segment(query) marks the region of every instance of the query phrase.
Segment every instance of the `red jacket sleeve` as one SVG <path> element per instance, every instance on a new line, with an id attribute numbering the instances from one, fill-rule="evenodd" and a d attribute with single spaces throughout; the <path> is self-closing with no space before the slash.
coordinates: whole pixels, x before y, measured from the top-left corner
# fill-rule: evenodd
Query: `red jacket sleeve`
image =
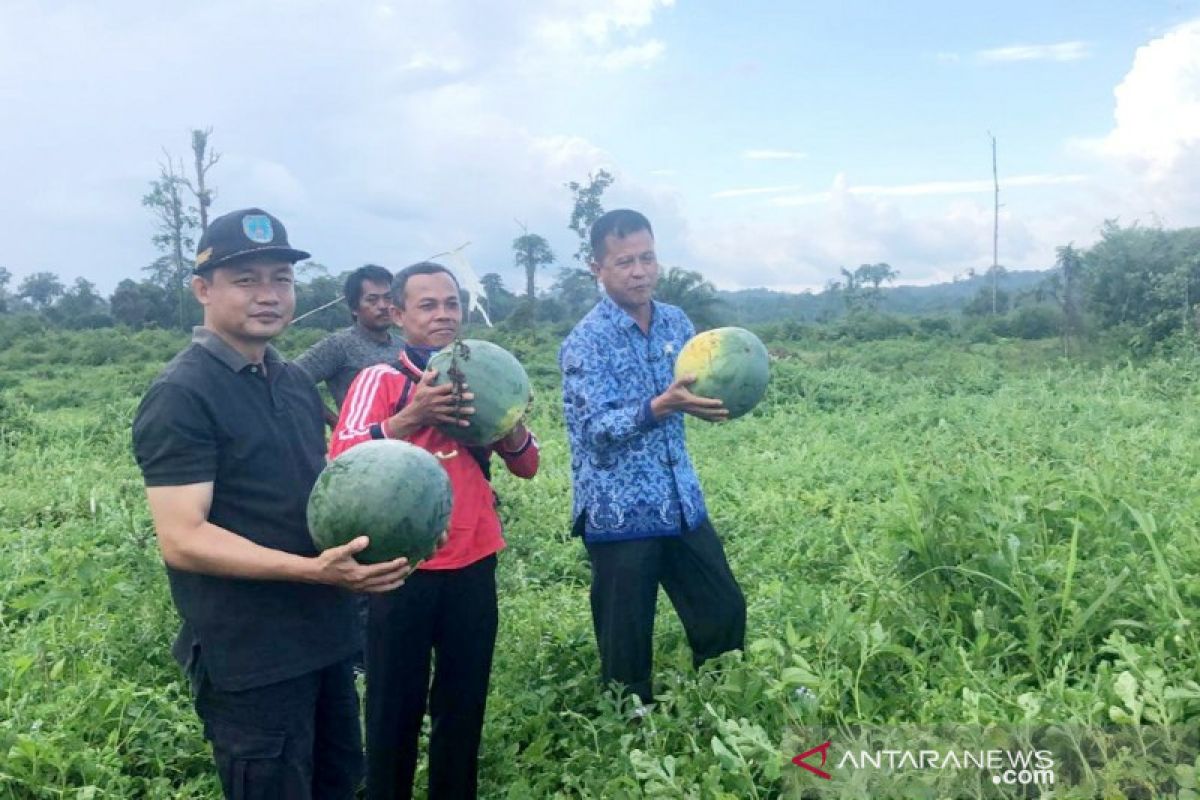
<path id="1" fill-rule="evenodd" d="M 524 444 L 519 448 L 511 453 L 503 450 L 498 446 L 493 446 L 493 450 L 501 457 L 509 471 L 519 477 L 528 479 L 533 477 L 538 470 L 540 457 L 540 449 L 535 436 L 530 432 Z"/>
<path id="2" fill-rule="evenodd" d="M 352 383 L 343 402 L 338 422 L 331 437 L 328 456 L 333 459 L 357 444 L 374 439 L 386 438 L 382 430 L 382 423 L 393 415 L 406 379 L 400 371 L 386 364 L 379 364 L 360 371 Z"/>

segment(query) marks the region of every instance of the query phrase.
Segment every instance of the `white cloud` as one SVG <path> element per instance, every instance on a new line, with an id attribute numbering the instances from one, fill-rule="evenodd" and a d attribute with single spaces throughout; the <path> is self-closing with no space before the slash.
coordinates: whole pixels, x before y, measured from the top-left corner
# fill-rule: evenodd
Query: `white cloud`
<path id="1" fill-rule="evenodd" d="M 597 60 L 603 69 L 610 71 L 618 71 L 633 67 L 645 67 L 659 60 L 665 51 L 665 44 L 658 40 L 651 40 L 638 44 L 632 45 L 609 51 Z"/>
<path id="2" fill-rule="evenodd" d="M 742 158 L 749 160 L 799 160 L 807 158 L 807 154 L 799 151 L 774 149 L 749 149 L 742 152 Z"/>
<path id="3" fill-rule="evenodd" d="M 368 261 L 397 264 L 473 240 L 472 259 L 482 272 L 510 270 L 515 215 L 549 238 L 563 260 L 576 246 L 565 226 L 570 200 L 564 185 L 616 160 L 572 129 L 545 122 L 552 97 L 612 80 L 603 70 L 643 67 L 664 55 L 666 45 L 648 34 L 655 18 L 672 0 L 540 0 L 535 3 L 480 4 L 464 0 L 333 5 L 321 0 L 293 0 L 282 15 L 277 0 L 217 0 L 183 7 L 139 0 L 104 5 L 17 2 L 0 4 L 0 100 L 7 124 L 0 127 L 0 173 L 13 191 L 0 198 L 0 263 L 18 274 L 52 268 L 68 280 L 83 273 L 106 291 L 153 259 L 150 218 L 139 204 L 165 143 L 176 156 L 187 156 L 189 128 L 212 125 L 214 147 L 226 155 L 210 176 L 217 189 L 217 212 L 259 203 L 283 217 L 295 242 L 337 270 Z M 549 44 L 542 35 L 557 30 L 564 35 Z M 633 176 L 621 176 L 627 191 L 635 191 Z M 61 236 L 64 224 L 86 235 Z M 230 18 L 256 23 L 230 26 Z"/>
<path id="4" fill-rule="evenodd" d="M 1194 190 L 1200 171 L 1196 169 L 1200 148 L 1200 19 L 1179 26 L 1138 49 L 1130 70 L 1115 90 L 1114 129 L 1102 139 L 1078 142 L 1082 148 L 1139 169 L 1148 170 L 1148 178 L 1156 181 L 1186 178 Z"/>
<path id="5" fill-rule="evenodd" d="M 1000 63 L 1034 61 L 1046 61 L 1065 62 L 1081 60 L 1090 56 L 1090 47 L 1088 43 L 1080 41 L 1068 41 L 1053 44 L 1037 45 L 1012 45 L 978 51 L 975 58 L 984 63 Z"/>
<path id="6" fill-rule="evenodd" d="M 660 62 L 678 45 L 654 27 L 670 0 L 541 0 L 526 4 L 480 4 L 462 0 L 331 5 L 323 0 L 292 0 L 283 16 L 277 0 L 218 0 L 182 6 L 139 0 L 87 5 L 0 0 L 0 172 L 11 191 L 0 194 L 0 264 L 20 274 L 52 268 L 69 281 L 82 273 L 106 291 L 152 259 L 150 220 L 139 204 L 164 144 L 183 157 L 190 127 L 213 125 L 215 147 L 226 155 L 214 171 L 218 211 L 260 203 L 283 216 L 293 241 L 336 270 L 371 261 L 397 266 L 471 241 L 470 258 L 479 274 L 495 271 L 516 282 L 509 243 L 519 232 L 513 216 L 548 238 L 565 265 L 578 244 L 565 227 L 570 198 L 563 184 L 604 166 L 619 177 L 605 196 L 606 207 L 638 207 L 652 217 L 666 261 L 701 269 L 720 285 L 820 286 L 844 265 L 888 260 L 908 283 L 991 263 L 991 182 L 987 179 L 855 185 L 842 178 L 828 188 L 790 184 L 733 186 L 689 203 L 665 176 L 677 171 L 681 187 L 700 173 L 684 160 L 642 182 L 626 166 L 641 155 L 652 164 L 663 155 L 610 150 L 567 114 L 551 113 L 586 98 L 628 113 L 643 84 L 614 81 L 607 68 L 624 69 L 634 81 L 656 75 L 638 70 Z M 1200 148 L 1196 110 L 1199 41 L 1195 22 L 1144 46 L 1119 89 L 1113 132 L 1087 150 L 1104 158 L 1084 191 L 1024 193 L 1041 205 L 1035 215 L 1013 192 L 1001 217 L 1001 262 L 1017 266 L 1047 265 L 1057 244 L 1093 241 L 1100 220 L 1118 214 L 1126 222 L 1158 212 L 1166 225 L 1200 222 Z M 1005 177 L 1000 187 L 1079 187 L 1084 177 L 1064 172 Z M 1131 165 L 1128 175 L 1103 175 L 1107 162 Z M 751 214 L 731 213 L 724 200 L 741 197 Z M 231 18 L 271 24 L 228 25 Z M 788 142 L 767 132 L 762 142 Z"/>
<path id="7" fill-rule="evenodd" d="M 968 266 L 984 267 L 991 262 L 992 180 L 934 181 L 895 185 L 852 185 L 841 175 L 828 191 L 803 193 L 801 187 L 769 186 L 732 189 L 714 194 L 715 199 L 762 195 L 767 207 L 756 221 L 732 222 L 720 216 L 692 228 L 701 233 L 688 240 L 695 260 L 718 285 L 729 288 L 756 285 L 819 288 L 836 275 L 839 267 L 883 260 L 900 270 L 902 283 L 946 279 Z M 1000 215 L 1000 262 L 1009 266 L 1043 268 L 1052 265 L 1055 247 L 1071 242 L 1085 248 L 1096 241 L 1103 219 L 1118 218 L 1124 225 L 1139 221 L 1171 227 L 1200 224 L 1200 67 L 1200 19 L 1175 28 L 1138 49 L 1128 73 L 1115 89 L 1114 127 L 1105 138 L 1075 143 L 1075 150 L 1100 157 L 1085 176 L 1077 173 L 1019 175 L 1001 179 L 1002 200 L 1008 200 Z M 1016 200 L 1007 188 L 1084 186 L 1086 191 L 1046 192 Z"/>
<path id="8" fill-rule="evenodd" d="M 569 59 L 569 65 L 561 65 L 568 69 L 578 69 L 581 62 L 609 71 L 645 66 L 661 58 L 666 44 L 656 39 L 634 41 L 640 32 L 651 24 L 656 13 L 674 5 L 674 0 L 610 0 L 604 3 L 597 0 L 545 0 L 537 10 L 531 10 L 528 25 L 532 37 L 524 47 L 523 59 L 530 71 L 544 70 L 547 60 Z"/>
<path id="9" fill-rule="evenodd" d="M 606 3 L 589 3 L 571 2 L 566 4 L 564 16 L 571 17 L 569 10 L 578 9 L 581 13 L 577 25 L 579 30 L 595 42 L 606 42 L 614 33 L 631 31 L 646 27 L 650 24 L 656 11 L 673 6 L 675 0 L 611 0 Z"/>
<path id="10" fill-rule="evenodd" d="M 940 211 L 918 213 L 887 200 L 857 196 L 836 186 L 823 203 L 804 215 L 771 220 L 728 222 L 713 221 L 693 229 L 703 232 L 703 238 L 693 236 L 688 243 L 696 265 L 720 287 L 733 289 L 759 286 L 818 289 L 837 276 L 839 267 L 886 261 L 899 271 L 903 283 L 920 283 L 946 279 L 965 268 L 990 263 L 992 211 L 985 203 L 961 202 Z M 1036 265 L 1041 254 L 1038 241 L 1023 223 L 1006 210 L 1001 215 L 1001 255 L 1003 263 Z"/>
<path id="11" fill-rule="evenodd" d="M 842 267 L 885 260 L 900 271 L 904 283 L 944 280 L 970 266 L 981 268 L 991 263 L 992 212 L 991 179 L 852 185 L 841 175 L 827 191 L 807 192 L 796 186 L 743 187 L 714 193 L 713 198 L 761 197 L 766 207 L 756 221 L 732 222 L 719 216 L 692 229 L 701 232 L 688 241 L 696 263 L 719 285 L 728 288 L 758 285 L 820 289 Z M 1115 126 L 1107 136 L 1075 148 L 1103 157 L 1087 173 L 1027 174 L 1001 178 L 1000 262 L 1009 266 L 1043 268 L 1052 265 L 1055 247 L 1071 242 L 1085 248 L 1097 240 L 1102 220 L 1116 217 L 1126 224 L 1138 221 L 1174 226 L 1200 224 L 1200 99 L 1200 19 L 1161 35 L 1138 50 L 1130 70 L 1115 91 Z M 994 54 L 996 58 L 1074 58 L 1081 49 L 1063 46 L 1057 50 L 1006 50 Z M 1082 187 L 1087 191 L 1048 192 L 1018 197 L 1007 189 Z"/>
<path id="12" fill-rule="evenodd" d="M 842 186 L 841 191 L 854 195 L 887 197 L 894 196 L 914 197 L 919 196 L 968 194 L 993 191 L 993 180 L 935 181 L 896 185 L 845 185 L 845 176 L 839 176 L 834 182 Z M 1006 177 L 1001 182 L 1001 190 L 1010 187 L 1050 186 L 1079 183 L 1086 180 L 1086 176 L 1077 174 L 1053 175 L 1034 174 Z M 785 185 L 722 190 L 714 193 L 710 196 L 717 199 L 792 192 L 802 188 L 795 185 Z M 779 206 L 811 205 L 826 202 L 831 196 L 831 191 L 788 195 L 775 198 L 770 202 Z"/>
<path id="13" fill-rule="evenodd" d="M 710 196 L 715 199 L 733 198 L 769 194 L 776 194 L 784 192 L 795 191 L 804 187 L 794 185 L 786 185 L 759 187 L 754 187 L 722 190 L 712 193 Z"/>

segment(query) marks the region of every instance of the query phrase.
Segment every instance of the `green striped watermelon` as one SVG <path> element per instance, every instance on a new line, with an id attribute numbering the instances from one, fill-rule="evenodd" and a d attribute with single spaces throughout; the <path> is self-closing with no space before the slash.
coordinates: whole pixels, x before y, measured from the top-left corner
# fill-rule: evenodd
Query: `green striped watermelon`
<path id="1" fill-rule="evenodd" d="M 326 465 L 316 480 L 307 505 L 308 526 L 315 545 L 322 551 L 344 544 L 361 535 L 371 537 L 369 546 L 355 556 L 361 563 L 378 563 L 404 556 L 413 564 L 432 555 L 438 539 L 448 526 L 452 507 L 452 490 L 447 472 L 433 455 L 421 448 L 404 441 L 383 439 L 365 442 L 350 449 Z"/>
<path id="2" fill-rule="evenodd" d="M 439 371 L 434 384 L 453 383 L 457 385 L 465 384 L 475 397 L 471 404 L 476 410 L 469 418 L 470 426 L 439 426 L 446 434 L 468 445 L 479 446 L 491 444 L 509 434 L 524 417 L 532 400 L 532 391 L 526 371 L 514 355 L 496 344 L 482 340 L 469 339 L 456 341 L 432 356 L 427 367 Z"/>

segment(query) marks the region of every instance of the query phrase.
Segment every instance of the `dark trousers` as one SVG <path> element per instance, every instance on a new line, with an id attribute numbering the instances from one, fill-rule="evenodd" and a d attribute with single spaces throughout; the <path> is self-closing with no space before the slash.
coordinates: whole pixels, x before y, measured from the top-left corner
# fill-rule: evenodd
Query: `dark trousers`
<path id="1" fill-rule="evenodd" d="M 661 583 L 680 618 L 692 650 L 694 666 L 727 651 L 744 647 L 746 612 L 745 599 L 729 567 L 721 542 L 707 519 L 696 529 L 676 536 L 587 544 L 592 574 L 591 605 L 604 682 L 616 681 L 648 703 L 652 698 L 651 678 L 653 633 L 658 587 Z"/>
<path id="2" fill-rule="evenodd" d="M 196 678 L 195 707 L 204 724 L 205 737 L 210 741 L 224 794 L 232 800 L 351 800 L 362 778 L 362 743 L 358 699 L 350 660 L 272 685 L 233 692 L 216 689 L 202 671 Z"/>
<path id="3" fill-rule="evenodd" d="M 429 800 L 475 798 L 477 789 L 477 764 L 497 626 L 496 559 L 494 555 L 466 567 L 453 570 L 416 570 L 397 591 L 371 596 L 367 644 L 367 794 L 373 800 L 411 797 L 418 755 L 418 741 L 427 700 L 432 724 L 429 745 Z M 431 655 L 436 662 L 430 687 Z"/>

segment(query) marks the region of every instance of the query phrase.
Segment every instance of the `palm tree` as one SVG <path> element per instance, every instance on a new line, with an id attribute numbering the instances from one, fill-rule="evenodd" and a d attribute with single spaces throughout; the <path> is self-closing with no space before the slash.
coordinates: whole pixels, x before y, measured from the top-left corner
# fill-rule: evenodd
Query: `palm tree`
<path id="1" fill-rule="evenodd" d="M 526 295 L 528 302 L 532 304 L 535 298 L 535 274 L 538 268 L 553 264 L 556 259 L 547 241 L 539 235 L 527 232 L 513 241 L 512 246 L 516 259 L 516 264 L 524 269 L 526 274 Z"/>
<path id="2" fill-rule="evenodd" d="M 1063 342 L 1065 355 L 1069 356 L 1071 338 L 1078 333 L 1078 305 L 1077 300 L 1078 282 L 1083 266 L 1082 255 L 1073 247 L 1073 243 L 1056 248 L 1056 265 L 1061 272 L 1055 278 L 1061 281 L 1055 288 L 1061 288 L 1061 296 L 1059 302 L 1064 314 Z"/>
<path id="3" fill-rule="evenodd" d="M 721 302 L 716 293 L 715 287 L 698 272 L 672 266 L 660 279 L 654 295 L 657 299 L 677 306 L 684 310 L 697 328 L 702 330 L 713 327 L 717 324 L 717 312 Z"/>

